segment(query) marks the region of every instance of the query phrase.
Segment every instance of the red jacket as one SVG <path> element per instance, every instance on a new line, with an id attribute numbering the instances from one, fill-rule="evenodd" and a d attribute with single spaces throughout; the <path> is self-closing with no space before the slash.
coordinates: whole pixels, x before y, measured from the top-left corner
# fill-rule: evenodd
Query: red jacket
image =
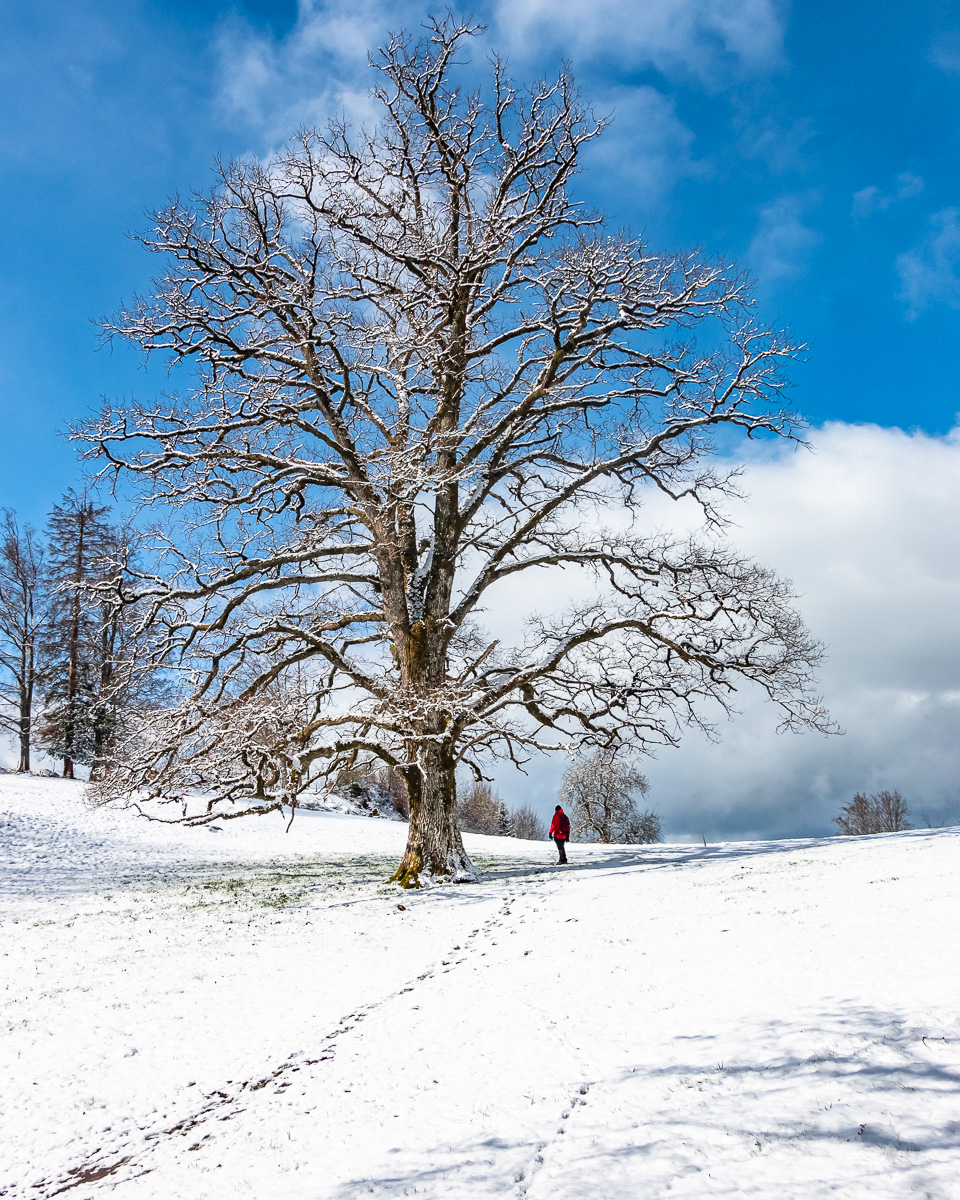
<path id="1" fill-rule="evenodd" d="M 548 835 L 552 838 L 568 839 L 570 830 L 570 821 L 564 812 L 562 810 L 555 812 Z"/>

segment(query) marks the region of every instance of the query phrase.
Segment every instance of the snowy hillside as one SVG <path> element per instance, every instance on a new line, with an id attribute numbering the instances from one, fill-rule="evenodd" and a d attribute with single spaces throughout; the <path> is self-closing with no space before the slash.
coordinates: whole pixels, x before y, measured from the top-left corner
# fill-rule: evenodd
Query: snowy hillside
<path id="1" fill-rule="evenodd" d="M 550 845 L 468 836 L 467 845 L 486 872 L 482 883 L 402 895 L 383 882 L 400 853 L 407 828 L 396 822 L 302 812 L 287 836 L 282 820 L 226 822 L 220 831 L 167 829 L 123 813 L 86 811 L 78 784 L 0 776 L 0 1034 L 0 1196 L 189 1200 L 238 1196 L 269 1200 L 350 1200 L 360 1196 L 634 1200 L 638 1197 L 960 1197 L 959 830 L 927 831 L 865 839 L 626 848 L 570 846 L 571 867 L 556 868 Z"/>

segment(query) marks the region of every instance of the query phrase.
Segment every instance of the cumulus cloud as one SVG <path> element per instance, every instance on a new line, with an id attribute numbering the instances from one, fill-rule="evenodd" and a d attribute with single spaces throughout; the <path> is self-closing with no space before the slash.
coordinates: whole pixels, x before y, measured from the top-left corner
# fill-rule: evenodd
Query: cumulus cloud
<path id="1" fill-rule="evenodd" d="M 628 0 L 498 0 L 497 27 L 507 36 L 513 54 L 523 54 L 557 49 L 577 60 L 601 58 L 636 68 L 653 67 L 671 76 L 692 76 L 715 87 L 728 82 L 733 74 L 771 71 L 781 63 L 784 28 L 783 6 L 773 0 L 647 0 L 641 5 Z"/>
<path id="2" fill-rule="evenodd" d="M 372 111 L 366 94 L 373 81 L 368 66 L 368 55 L 385 42 L 388 31 L 404 27 L 416 30 L 425 14 L 421 5 L 400 1 L 387 5 L 379 0 L 356 0 L 352 3 L 299 0 L 297 22 L 282 39 L 234 13 L 220 27 L 216 47 L 220 73 L 219 100 L 224 113 L 247 124 L 269 143 L 284 140 L 300 126 L 322 124 L 332 115 L 343 112 L 357 123 L 369 118 Z"/>
<path id="3" fill-rule="evenodd" d="M 901 284 L 899 297 L 906 306 L 908 319 L 913 320 L 926 309 L 938 303 L 960 308 L 960 209 L 948 208 L 933 215 L 930 219 L 926 236 L 917 246 L 897 257 L 896 265 Z"/>
<path id="4" fill-rule="evenodd" d="M 745 75 L 768 72 L 781 63 L 784 21 L 781 0 L 646 0 L 642 6 L 622 0 L 488 0 L 473 10 L 477 20 L 489 22 L 488 44 L 526 63 L 572 57 L 577 63 L 614 60 L 634 70 L 652 66 L 669 75 L 696 79 L 710 87 L 719 87 Z M 220 73 L 219 100 L 223 111 L 273 141 L 283 138 L 299 125 L 317 123 L 349 104 L 356 104 L 370 84 L 366 58 L 392 30 L 418 31 L 430 8 L 419 0 L 299 0 L 297 22 L 282 38 L 235 12 L 221 24 L 216 47 Z M 650 89 L 639 88 L 633 105 L 653 122 L 649 142 L 666 132 L 663 146 L 685 148 L 669 103 Z M 481 59 L 484 52 L 478 44 L 472 57 Z"/>
<path id="5" fill-rule="evenodd" d="M 702 167 L 693 157 L 694 133 L 678 118 L 673 100 L 651 86 L 624 88 L 600 96 L 594 106 L 599 113 L 612 113 L 614 123 L 604 136 L 587 148 L 584 158 L 587 171 L 606 177 L 603 182 L 629 186 L 633 202 L 641 209 L 659 204 L 681 177 L 700 174 Z"/>
<path id="6" fill-rule="evenodd" d="M 343 112 L 354 124 L 375 123 L 378 114 L 367 93 L 374 80 L 368 68 L 368 54 L 385 40 L 388 30 L 403 26 L 416 35 L 422 16 L 419 5 L 386 8 L 376 0 L 364 0 L 351 6 L 302 0 L 296 25 L 282 39 L 234 14 L 220 26 L 217 45 L 221 77 L 219 100 L 223 111 L 255 132 L 258 151 L 267 153 L 302 125 L 323 125 L 331 115 Z M 678 116 L 673 99 L 650 85 L 603 90 L 590 96 L 597 112 L 614 115 L 612 129 L 584 152 L 590 171 L 614 186 L 629 187 L 640 209 L 660 203 L 681 177 L 699 174 L 703 167 L 693 158 L 694 135 Z M 467 53 L 478 69 L 485 67 L 486 48 L 497 44 L 496 31 L 471 46 Z"/>
<path id="7" fill-rule="evenodd" d="M 869 186 L 855 193 L 853 197 L 853 216 L 862 219 L 868 217 L 876 212 L 882 212 L 903 201 L 918 196 L 924 189 L 924 179 L 907 171 L 897 176 L 896 185 L 891 189 L 884 191 L 876 185 Z"/>
<path id="8" fill-rule="evenodd" d="M 754 813 L 753 832 L 773 827 L 777 832 L 825 829 L 839 804 L 856 790 L 899 787 L 919 811 L 955 808 L 960 820 L 960 793 L 956 782 L 960 765 L 960 693 L 956 665 L 960 658 L 960 626 L 955 620 L 960 594 L 960 432 L 945 437 L 837 423 L 815 433 L 813 453 L 782 454 L 752 464 L 748 477 L 749 501 L 735 508 L 733 538 L 739 547 L 795 581 L 806 621 L 828 648 L 822 683 L 826 701 L 847 733 L 841 738 L 775 736 L 770 715 L 753 706 L 726 748 L 690 747 L 673 783 L 688 787 L 687 820 L 692 820 L 698 795 L 709 808 L 712 793 L 725 792 L 726 820 L 737 809 L 736 825 Z M 722 784 L 712 773 L 719 766 L 727 772 Z"/>
<path id="9" fill-rule="evenodd" d="M 832 818 L 855 791 L 897 787 L 909 799 L 918 823 L 922 812 L 960 822 L 960 599 L 960 429 L 942 437 L 873 426 L 832 423 L 812 434 L 813 452 L 758 448 L 749 462 L 745 483 L 748 499 L 731 507 L 731 542 L 795 583 L 804 620 L 828 648 L 821 676 L 825 701 L 845 732 L 843 736 L 777 734 L 775 714 L 756 695 L 740 696 L 742 716 L 721 727 L 719 744 L 690 733 L 677 750 L 664 751 L 646 767 L 652 786 L 650 801 L 663 813 L 668 834 L 698 838 L 813 835 L 832 832 Z M 522 784 L 505 772 L 499 781 L 509 796 L 535 797 L 545 808 L 553 801 L 565 763 L 544 758 Z M 652 527 L 684 524 L 683 508 L 659 500 L 650 505 Z"/>
<path id="10" fill-rule="evenodd" d="M 781 196 L 760 210 L 757 228 L 748 250 L 748 260 L 753 271 L 760 279 L 761 284 L 768 284 L 799 275 L 805 269 L 809 253 L 820 241 L 820 233 L 803 223 L 807 212 L 815 201 L 815 194 L 806 193 Z"/>

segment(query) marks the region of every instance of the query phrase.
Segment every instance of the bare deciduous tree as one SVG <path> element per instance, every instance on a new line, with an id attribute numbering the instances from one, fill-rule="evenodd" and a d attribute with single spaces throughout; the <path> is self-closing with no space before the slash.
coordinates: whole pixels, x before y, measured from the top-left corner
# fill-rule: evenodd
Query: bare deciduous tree
<path id="1" fill-rule="evenodd" d="M 490 784 L 485 782 L 475 782 L 464 789 L 458 801 L 458 817 L 461 828 L 469 832 L 494 836 L 501 833 L 501 808 L 502 802 L 494 792 Z"/>
<path id="2" fill-rule="evenodd" d="M 511 817 L 513 836 L 519 839 L 530 840 L 546 840 L 548 834 L 547 825 L 542 819 L 529 805 L 524 804 L 512 809 Z"/>
<path id="3" fill-rule="evenodd" d="M 43 548 L 30 525 L 20 529 L 14 515 L 5 511 L 0 529 L 0 706 L 0 726 L 15 734 L 19 747 L 18 772 L 29 772 L 31 743 L 35 719 L 35 697 L 40 664 L 41 633 L 46 616 L 47 594 L 43 565 Z"/>
<path id="4" fill-rule="evenodd" d="M 571 806 L 571 824 L 579 841 L 610 843 L 637 843 L 660 841 L 661 825 L 659 816 L 651 811 L 639 811 L 636 802 L 648 792 L 648 781 L 639 769 L 621 754 L 617 746 L 598 748 L 594 753 L 571 766 L 565 774 L 560 794 L 560 801 Z"/>
<path id="5" fill-rule="evenodd" d="M 926 828 L 941 828 L 960 823 L 953 819 L 953 814 L 946 814 L 942 811 L 936 811 L 932 813 L 922 813 L 920 816 Z"/>
<path id="6" fill-rule="evenodd" d="M 912 827 L 908 819 L 910 812 L 908 805 L 898 791 L 883 790 L 874 795 L 856 794 L 850 803 L 842 807 L 839 815 L 834 821 L 843 835 L 859 835 L 908 830 Z"/>
<path id="7" fill-rule="evenodd" d="M 146 593 L 168 635 L 166 663 L 182 672 L 183 702 L 146 728 L 131 728 L 101 799 L 136 795 L 177 802 L 198 788 L 211 798 L 182 819 L 201 821 L 292 806 L 309 781 L 365 750 L 403 773 L 410 800 L 409 839 L 396 881 L 473 876 L 457 827 L 456 768 L 481 772 L 495 755 L 521 763 L 534 751 L 622 741 L 640 749 L 675 743 L 685 724 L 706 725 L 711 702 L 727 710 L 740 683 L 754 682 L 781 708 L 786 725 L 827 728 L 810 682 L 818 652 L 792 608 L 790 587 L 721 544 L 717 505 L 734 483 L 706 465 L 712 428 L 794 437 L 794 419 L 783 409 L 781 366 L 797 347 L 757 322 L 743 276 L 697 254 L 655 255 L 638 240 L 612 234 L 567 191 L 585 145 L 602 132 L 564 73 L 521 93 L 496 60 L 486 92 L 461 90 L 457 63 L 472 30 L 446 20 L 417 45 L 398 35 L 376 58 L 379 125 L 358 132 L 337 121 L 325 132 L 305 132 L 270 162 L 226 165 L 213 193 L 164 208 L 143 244 L 168 262 L 153 294 L 122 311 L 107 331 L 195 369 L 196 385 L 170 401 L 108 409 L 81 433 L 119 476 L 142 482 L 145 500 L 177 509 L 180 531 Z M 595 576 L 597 594 L 550 619 L 533 617 L 511 645 L 487 635 L 480 614 L 504 580 L 551 566 Z M 653 492 L 698 500 L 711 531 L 701 540 L 643 532 L 641 504 Z M 274 682 L 295 677 L 274 704 Z"/>
<path id="8" fill-rule="evenodd" d="M 378 768 L 376 778 L 383 791 L 389 798 L 390 803 L 396 813 L 405 819 L 409 820 L 410 810 L 406 787 L 406 783 L 402 774 L 397 768 L 381 763 Z"/>
<path id="9" fill-rule="evenodd" d="M 660 842 L 662 838 L 662 817 L 653 810 L 645 810 L 636 812 L 633 820 L 626 824 L 624 841 L 630 844 L 651 844 Z"/>

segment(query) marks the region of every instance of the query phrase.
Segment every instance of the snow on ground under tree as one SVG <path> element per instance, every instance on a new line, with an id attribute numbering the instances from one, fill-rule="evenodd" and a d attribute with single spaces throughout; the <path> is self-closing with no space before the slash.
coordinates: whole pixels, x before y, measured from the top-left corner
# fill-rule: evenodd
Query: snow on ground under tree
<path id="1" fill-rule="evenodd" d="M 124 812 L 88 811 L 79 784 L 0 777 L 0 963 L 0 1196 L 18 1197 L 216 1198 L 497 1197 L 610 1200 L 644 1197 L 960 1197 L 960 968 L 957 956 L 959 830 L 925 831 L 860 839 L 630 848 L 571 845 L 569 868 L 552 867 L 552 845 L 467 836 L 468 849 L 485 868 L 483 882 L 401 895 L 383 882 L 402 850 L 403 824 L 303 812 L 286 835 L 281 820 L 226 822 L 220 832 L 161 827 Z"/>

